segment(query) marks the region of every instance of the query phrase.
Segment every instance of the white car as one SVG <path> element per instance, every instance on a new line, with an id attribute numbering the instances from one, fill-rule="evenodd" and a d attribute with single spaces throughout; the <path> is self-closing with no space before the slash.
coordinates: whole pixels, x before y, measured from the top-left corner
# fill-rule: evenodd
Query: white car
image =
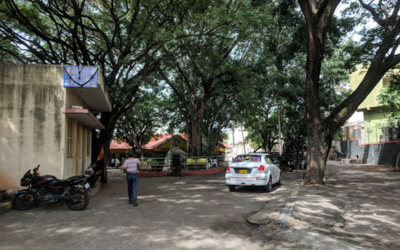
<path id="1" fill-rule="evenodd" d="M 270 192 L 273 184 L 281 185 L 281 170 L 274 164 L 272 159 L 269 154 L 265 153 L 251 153 L 247 154 L 238 155 L 227 167 L 225 177 L 227 186 L 228 184 L 230 192 L 234 191 L 236 186 L 263 186 L 266 192 Z"/>

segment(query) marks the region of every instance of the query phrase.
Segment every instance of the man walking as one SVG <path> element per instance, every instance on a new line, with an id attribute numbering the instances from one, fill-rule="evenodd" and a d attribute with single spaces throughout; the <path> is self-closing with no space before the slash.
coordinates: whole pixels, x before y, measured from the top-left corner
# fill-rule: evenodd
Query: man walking
<path id="1" fill-rule="evenodd" d="M 123 163 L 122 169 L 127 173 L 126 176 L 128 188 L 128 192 L 129 204 L 133 204 L 136 208 L 138 206 L 137 201 L 137 189 L 139 180 L 138 175 L 138 170 L 140 170 L 140 162 L 137 158 L 133 158 L 133 153 L 131 150 L 129 153 L 129 158 L 125 160 L 124 165 Z"/>

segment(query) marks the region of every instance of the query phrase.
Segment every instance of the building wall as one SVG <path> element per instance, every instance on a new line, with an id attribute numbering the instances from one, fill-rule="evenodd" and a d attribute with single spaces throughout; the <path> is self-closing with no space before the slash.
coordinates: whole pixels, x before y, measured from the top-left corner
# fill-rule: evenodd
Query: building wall
<path id="1" fill-rule="evenodd" d="M 370 163 L 382 165 L 398 166 L 400 153 L 400 145 L 394 124 L 395 123 L 389 124 L 390 122 L 387 118 L 388 111 L 380 104 L 377 98 L 382 88 L 388 86 L 390 82 L 390 74 L 388 74 L 382 78 L 371 92 L 358 108 L 358 111 L 362 111 L 364 114 L 364 118 L 363 129 L 358 133 L 362 136 L 354 136 L 354 138 L 361 137 L 361 139 L 348 140 L 342 141 L 335 141 L 335 152 L 341 152 L 346 155 L 346 158 L 353 159 L 360 158 L 365 163 Z M 352 90 L 356 89 L 364 78 L 367 69 L 365 69 L 361 66 L 357 66 L 357 70 L 353 73 L 351 75 L 350 85 Z M 383 128 L 387 132 L 383 134 Z"/>
<path id="2" fill-rule="evenodd" d="M 243 129 L 245 128 L 241 127 L 239 127 L 232 130 L 233 129 L 228 129 L 227 136 L 228 134 L 228 139 L 227 143 L 232 147 L 231 153 L 230 151 L 229 157 L 234 158 L 238 155 L 240 154 L 252 152 L 255 150 L 251 148 L 249 140 L 246 140 L 247 135 L 248 137 L 248 132 Z M 243 143 L 244 142 L 247 144 L 243 145 Z"/>
<path id="3" fill-rule="evenodd" d="M 245 128 L 241 127 L 238 127 L 233 130 L 229 128 L 227 133 L 228 135 L 228 144 L 231 146 L 235 145 L 235 146 L 240 143 L 243 143 L 248 135 L 248 132 L 243 129 Z M 247 144 L 247 141 L 246 142 Z"/>
<path id="4" fill-rule="evenodd" d="M 351 117 L 347 120 L 345 125 L 362 124 L 364 123 L 364 112 L 361 112 L 355 111 Z"/>
<path id="5" fill-rule="evenodd" d="M 35 167 L 40 164 L 40 173 L 54 175 L 58 178 L 66 178 L 79 173 L 90 160 L 90 156 L 75 153 L 70 160 L 64 155 L 66 140 L 65 134 L 67 121 L 64 113 L 66 106 L 67 98 L 74 99 L 73 93 L 68 94 L 62 84 L 63 72 L 62 66 L 44 65 L 0 64 L 0 188 L 10 188 L 19 187 L 19 180 L 26 171 Z M 80 142 L 85 143 L 83 136 L 87 133 L 73 120 L 75 143 L 81 137 Z M 74 166 L 73 162 L 80 162 L 79 167 Z M 74 149 L 80 149 L 75 144 Z M 81 146 L 80 151 L 85 148 Z"/>
<path id="6" fill-rule="evenodd" d="M 91 130 L 79 123 L 69 118 L 65 118 L 64 124 L 65 130 L 64 129 L 65 136 L 63 137 L 67 138 L 68 134 L 68 121 L 72 121 L 72 141 L 71 156 L 67 155 L 67 151 L 68 143 L 66 138 L 64 143 L 65 153 L 63 154 L 64 166 L 64 170 L 62 178 L 67 178 L 71 176 L 83 174 L 85 170 L 90 163 L 91 159 Z M 65 88 L 66 94 L 66 108 L 72 108 L 73 105 L 78 106 L 82 106 L 83 109 L 87 108 L 86 104 L 79 97 L 75 95 L 71 88 Z M 87 143 L 89 143 L 89 155 L 87 155 L 88 148 L 87 147 Z M 89 142 L 87 142 L 87 136 L 89 132 Z"/>
<path id="7" fill-rule="evenodd" d="M 65 96 L 61 81 L 62 77 L 62 68 L 57 68 L 53 66 L 37 66 L 6 64 L 0 64 L 0 120 L 1 124 L 0 129 L 0 169 L 1 173 L 0 182 L 0 187 L 15 186 L 19 186 L 19 180 L 26 171 L 40 164 L 41 166 L 40 173 L 52 174 L 58 176 L 62 176 L 62 162 L 60 162 L 64 140 L 63 135 L 64 124 L 63 119 L 63 112 L 65 100 Z"/>
<path id="8" fill-rule="evenodd" d="M 358 110 L 364 113 L 364 120 L 363 124 L 364 132 L 362 136 L 363 143 L 367 143 L 367 144 L 384 142 L 389 140 L 393 140 L 395 138 L 388 138 L 388 132 L 384 133 L 382 129 L 384 126 L 387 132 L 388 127 L 393 127 L 393 124 L 389 124 L 390 122 L 387 117 L 388 113 L 387 108 L 380 104 L 377 98 L 381 91 L 383 87 L 387 87 L 389 85 L 391 78 L 389 77 L 392 72 L 381 79 L 375 87 L 363 102 L 359 105 Z M 359 86 L 365 75 L 367 69 L 361 66 L 357 66 L 357 70 L 351 74 L 350 86 L 353 91 Z"/>
<path id="9" fill-rule="evenodd" d="M 376 98 L 380 92 L 383 87 L 383 83 L 387 84 L 388 80 L 384 77 L 383 80 L 381 79 L 371 92 L 363 102 L 359 105 L 358 110 L 368 109 L 370 108 L 377 107 L 381 106 Z M 350 86 L 352 90 L 355 90 L 359 85 L 363 79 L 366 73 L 367 69 L 359 65 L 356 69 L 358 69 L 350 75 Z"/>
<path id="10" fill-rule="evenodd" d="M 364 117 L 365 117 L 364 128 L 364 138 L 366 143 L 376 143 L 380 142 L 382 134 L 382 127 L 385 123 L 389 123 L 386 117 L 386 113 L 374 112 L 370 112 L 366 111 Z"/>
<path id="11" fill-rule="evenodd" d="M 341 152 L 345 154 L 347 159 L 356 159 L 358 154 L 359 159 L 362 159 L 363 163 L 371 163 L 375 164 L 391 166 L 396 167 L 400 166 L 400 142 L 394 142 L 371 144 L 360 144 L 360 140 L 351 140 L 347 141 L 335 141 L 335 148 L 337 152 Z"/>
<path id="12" fill-rule="evenodd" d="M 65 108 L 71 109 L 73 105 L 78 106 L 82 106 L 82 108 L 87 108 L 86 104 L 73 92 L 72 88 L 65 88 L 66 96 L 65 104 Z"/>
<path id="13" fill-rule="evenodd" d="M 91 139 L 92 133 L 90 128 L 88 128 L 77 122 L 66 117 L 65 122 L 65 135 L 64 150 L 65 154 L 63 154 L 64 168 L 61 178 L 67 178 L 75 175 L 79 175 L 83 174 L 86 169 L 89 165 L 91 160 L 91 150 L 92 152 L 91 143 Z M 72 140 L 71 155 L 67 155 L 68 139 L 68 121 L 72 121 Z"/>
<path id="14" fill-rule="evenodd" d="M 375 108 L 379 108 L 382 106 L 377 99 L 377 97 L 380 93 L 383 87 L 388 87 L 390 83 L 391 79 L 390 75 L 394 73 L 397 74 L 400 72 L 398 70 L 394 70 L 389 72 L 381 79 L 370 93 L 363 102 L 359 105 L 358 110 L 358 111 L 363 110 L 369 110 Z M 363 79 L 366 73 L 367 69 L 359 65 L 359 66 L 356 67 L 356 71 L 351 74 L 350 77 L 350 86 L 353 91 L 357 88 Z"/>

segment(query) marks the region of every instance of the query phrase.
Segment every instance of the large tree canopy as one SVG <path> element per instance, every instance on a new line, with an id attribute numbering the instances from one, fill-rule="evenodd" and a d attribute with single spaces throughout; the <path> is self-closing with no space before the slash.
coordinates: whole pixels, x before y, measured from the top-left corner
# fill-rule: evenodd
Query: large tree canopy
<path id="1" fill-rule="evenodd" d="M 370 92 L 385 73 L 400 62 L 398 51 L 400 26 L 398 14 L 400 6 L 400 0 L 377 1 L 299 0 L 302 16 L 294 0 L 277 1 L 217 0 L 131 0 L 97 0 L 89 1 L 67 0 L 3 0 L 0 4 L 0 57 L 3 62 L 50 64 L 99 65 L 113 101 L 112 113 L 101 113 L 101 122 L 107 127 L 101 134 L 101 141 L 105 146 L 106 156 L 117 119 L 128 111 L 138 113 L 134 110 L 138 97 L 145 95 L 146 85 L 157 79 L 169 85 L 174 93 L 170 103 L 180 111 L 180 116 L 176 111 L 174 121 L 181 119 L 186 123 L 190 154 L 200 154 L 203 144 L 212 147 L 222 128 L 234 117 L 240 117 L 240 100 L 245 93 L 253 101 L 240 120 L 247 116 L 251 124 L 255 124 L 251 112 L 265 113 L 263 123 L 269 123 L 270 115 L 278 104 L 285 108 L 283 114 L 297 115 L 286 128 L 294 127 L 298 144 L 304 143 L 304 130 L 298 125 L 305 120 L 309 145 L 308 164 L 309 168 L 304 183 L 323 184 L 326 160 L 333 136 Z M 360 62 L 368 63 L 367 74 L 357 89 L 345 99 L 335 91 L 335 83 L 343 81 L 347 73 L 343 68 L 349 68 Z M 339 47 L 345 35 L 357 24 L 363 25 L 366 19 L 375 22 L 376 26 L 361 30 L 362 40 L 358 43 L 348 42 L 345 47 Z M 335 10 L 342 1 L 350 4 L 341 17 L 334 16 Z M 306 52 L 305 73 L 299 73 L 305 57 Z"/>
<path id="2" fill-rule="evenodd" d="M 142 158 L 144 157 L 144 147 L 157 132 L 157 131 L 163 127 L 165 121 L 169 118 L 165 108 L 168 104 L 169 99 L 158 86 L 151 86 L 152 88 L 141 91 L 140 97 L 138 95 L 137 101 L 133 107 L 122 114 L 119 118 L 116 124 L 116 137 L 126 139 L 127 141 L 138 155 Z"/>
<path id="3" fill-rule="evenodd" d="M 275 25 L 271 25 L 271 33 L 263 37 L 263 47 L 258 53 L 259 62 L 250 67 L 250 72 L 246 75 L 251 87 L 241 91 L 239 100 L 241 101 L 240 108 L 245 128 L 251 131 L 252 138 L 260 137 L 260 142 L 258 146 L 264 148 L 268 151 L 278 142 L 277 123 L 277 109 L 280 108 L 282 135 L 288 153 L 302 151 L 306 144 L 305 103 L 304 97 L 306 56 L 307 52 L 307 37 L 301 34 L 306 33 L 306 25 L 295 1 L 283 1 L 269 9 Z M 335 88 L 347 80 L 348 74 L 346 69 L 346 54 L 341 53 L 340 39 L 354 23 L 350 20 L 345 21 L 335 18 L 330 28 L 332 34 L 328 39 L 329 48 L 326 52 L 326 59 L 323 63 L 320 79 L 321 83 L 321 107 L 323 115 L 338 105 L 343 99 L 343 95 L 339 95 Z"/>
<path id="4" fill-rule="evenodd" d="M 38 0 L 22 1 L 4 0 L 0 6 L 0 54 L 3 61 L 8 62 L 47 64 L 99 65 L 104 75 L 105 83 L 113 100 L 112 113 L 101 113 L 101 121 L 107 129 L 101 132 L 101 141 L 105 146 L 106 158 L 109 144 L 118 117 L 133 106 L 141 85 L 159 66 L 164 57 L 172 55 L 186 44 L 182 43 L 175 45 L 178 40 L 186 38 L 195 40 L 199 38 L 199 33 L 181 33 L 184 18 L 190 9 L 198 11 L 202 11 L 206 14 L 208 7 L 219 1 L 173 0 L 169 1 L 155 0 L 138 0 L 128 1 L 118 0 L 110 1 L 106 0 L 88 1 L 68 0 Z M 166 45 L 170 45 L 168 53 L 161 53 Z M 202 40 L 207 35 L 201 35 Z"/>
<path id="5" fill-rule="evenodd" d="M 164 61 L 159 71 L 160 78 L 168 83 L 180 101 L 180 108 L 186 124 L 188 139 L 188 155 L 201 155 L 203 145 L 216 146 L 210 143 L 210 138 L 216 135 L 228 122 L 229 112 L 227 112 L 229 101 L 235 92 L 239 74 L 253 57 L 257 56 L 255 52 L 258 45 L 257 40 L 262 32 L 266 32 L 266 26 L 261 24 L 268 22 L 268 16 L 263 16 L 263 10 L 261 6 L 253 7 L 246 1 L 214 2 L 213 6 L 206 10 L 190 10 L 183 20 L 183 25 L 179 32 L 185 35 L 198 34 L 199 39 L 182 39 L 171 47 L 180 46 L 179 53 Z M 166 52 L 170 52 L 170 46 L 166 45 Z M 210 135 L 211 130 L 215 130 L 214 135 Z"/>

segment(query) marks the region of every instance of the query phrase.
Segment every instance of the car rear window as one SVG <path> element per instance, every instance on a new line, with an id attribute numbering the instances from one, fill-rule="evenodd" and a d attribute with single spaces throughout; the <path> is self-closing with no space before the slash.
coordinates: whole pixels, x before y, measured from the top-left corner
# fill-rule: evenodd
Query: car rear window
<path id="1" fill-rule="evenodd" d="M 237 156 L 234 160 L 234 162 L 261 162 L 261 156 L 257 155 L 241 155 Z"/>

